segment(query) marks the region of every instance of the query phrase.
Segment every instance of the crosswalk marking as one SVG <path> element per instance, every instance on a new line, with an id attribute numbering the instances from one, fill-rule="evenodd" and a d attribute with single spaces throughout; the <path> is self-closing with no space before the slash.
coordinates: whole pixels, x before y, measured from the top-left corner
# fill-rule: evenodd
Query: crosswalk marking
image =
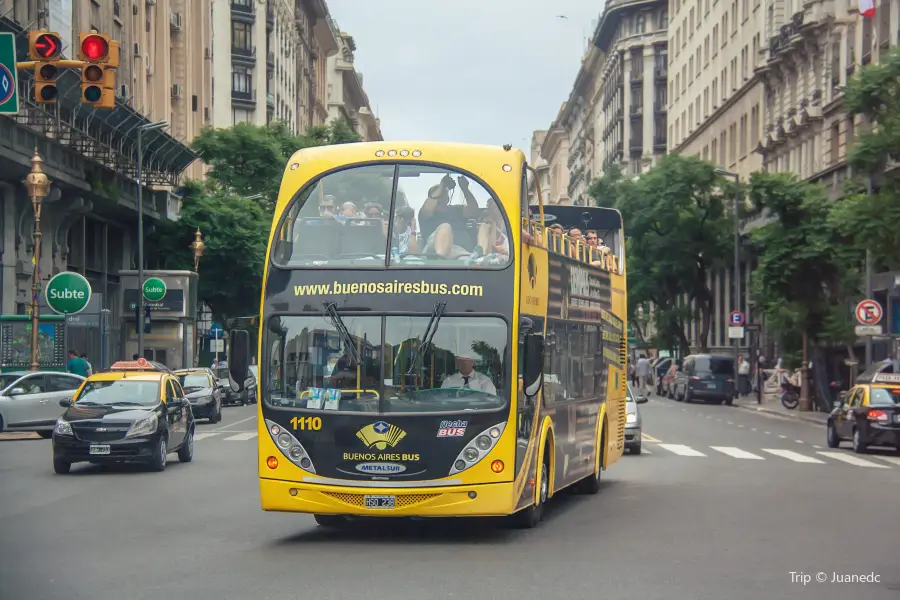
<path id="1" fill-rule="evenodd" d="M 815 458 L 804 455 L 790 450 L 776 449 L 762 449 L 762 451 L 777 456 L 799 463 L 824 464 L 824 462 Z"/>
<path id="2" fill-rule="evenodd" d="M 818 451 L 817 454 L 821 455 L 853 465 L 857 466 L 875 468 L 890 468 L 885 465 L 879 464 L 869 461 L 863 459 L 853 455 L 840 452 L 828 451 Z"/>
<path id="3" fill-rule="evenodd" d="M 199 433 L 194 434 L 194 440 L 197 441 L 209 438 L 217 435 L 217 432 L 203 432 Z"/>
<path id="4" fill-rule="evenodd" d="M 659 444 L 660 447 L 673 453 L 680 456 L 695 457 L 705 457 L 706 455 L 686 445 L 672 444 Z"/>
<path id="5" fill-rule="evenodd" d="M 257 436 L 257 432 L 248 432 L 246 433 L 239 433 L 223 439 L 226 441 L 246 441 L 254 438 Z"/>
<path id="6" fill-rule="evenodd" d="M 725 447 L 711 446 L 710 448 L 717 451 L 732 457 L 740 459 L 747 459 L 764 460 L 764 458 L 747 451 L 733 447 Z"/>
<path id="7" fill-rule="evenodd" d="M 900 458 L 878 455 L 873 457 L 898 466 L 900 466 Z"/>

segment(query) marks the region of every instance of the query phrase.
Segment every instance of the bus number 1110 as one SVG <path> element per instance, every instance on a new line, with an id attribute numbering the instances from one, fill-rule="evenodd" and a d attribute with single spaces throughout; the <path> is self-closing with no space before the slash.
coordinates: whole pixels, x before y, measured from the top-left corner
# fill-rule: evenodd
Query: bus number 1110
<path id="1" fill-rule="evenodd" d="M 318 431 L 321 430 L 322 424 L 322 419 L 319 417 L 295 417 L 290 420 L 294 430 Z"/>

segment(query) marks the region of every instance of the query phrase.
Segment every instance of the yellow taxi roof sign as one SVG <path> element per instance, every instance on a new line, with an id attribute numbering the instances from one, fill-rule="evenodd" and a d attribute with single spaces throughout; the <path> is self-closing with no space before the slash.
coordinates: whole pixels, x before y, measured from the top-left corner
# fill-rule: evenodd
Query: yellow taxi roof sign
<path id="1" fill-rule="evenodd" d="M 884 373 L 877 373 L 873 379 L 873 383 L 900 384 L 900 374 Z"/>
<path id="2" fill-rule="evenodd" d="M 110 366 L 110 370 L 125 371 L 125 370 L 134 371 L 160 371 L 162 370 L 159 365 L 140 357 L 137 361 L 117 361 Z"/>

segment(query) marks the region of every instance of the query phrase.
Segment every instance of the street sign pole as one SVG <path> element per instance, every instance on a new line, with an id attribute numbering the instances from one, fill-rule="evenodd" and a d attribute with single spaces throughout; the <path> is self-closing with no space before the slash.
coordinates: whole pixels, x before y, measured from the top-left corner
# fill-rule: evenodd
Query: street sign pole
<path id="1" fill-rule="evenodd" d="M 0 114 L 17 114 L 19 110 L 18 81 L 18 74 L 16 58 L 14 33 L 0 33 Z"/>

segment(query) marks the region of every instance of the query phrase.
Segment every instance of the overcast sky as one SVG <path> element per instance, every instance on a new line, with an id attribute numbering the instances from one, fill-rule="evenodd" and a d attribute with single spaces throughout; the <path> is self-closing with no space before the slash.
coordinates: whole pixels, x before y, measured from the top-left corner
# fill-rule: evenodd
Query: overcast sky
<path id="1" fill-rule="evenodd" d="M 532 129 L 547 129 L 570 91 L 591 31 L 591 22 L 599 17 L 604 2 L 585 0 L 328 0 L 329 10 L 341 29 L 354 37 L 356 43 L 355 68 L 364 75 L 364 87 L 381 123 L 385 139 L 414 139 L 499 144 L 510 143 L 528 152 Z"/>

